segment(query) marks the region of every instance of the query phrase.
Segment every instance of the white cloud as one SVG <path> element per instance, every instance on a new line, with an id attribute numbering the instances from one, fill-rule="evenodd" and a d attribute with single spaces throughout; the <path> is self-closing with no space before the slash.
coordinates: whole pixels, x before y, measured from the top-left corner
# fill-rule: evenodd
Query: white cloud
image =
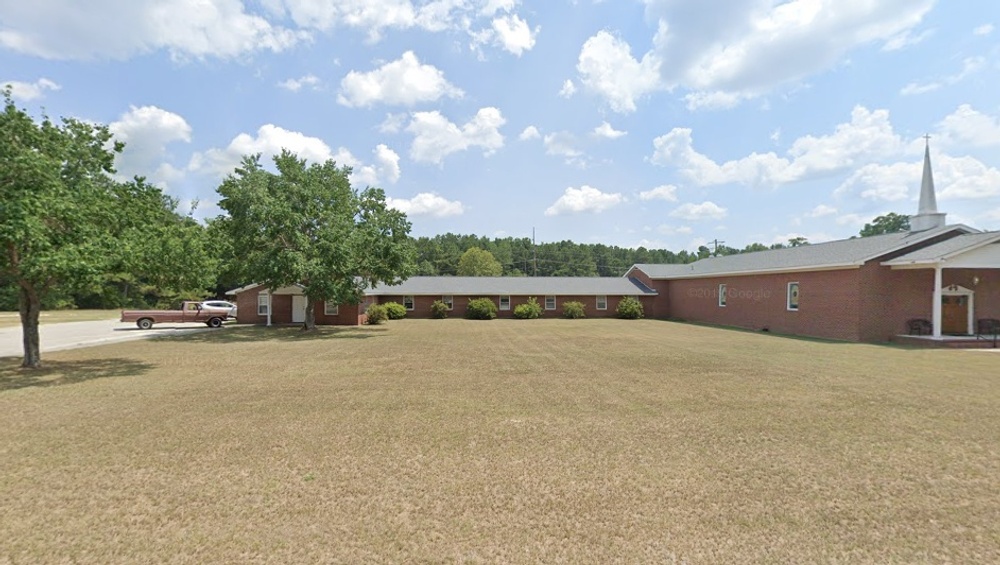
<path id="1" fill-rule="evenodd" d="M 973 31 L 974 35 L 979 36 L 983 36 L 991 34 L 995 29 L 993 23 L 988 23 L 976 27 Z"/>
<path id="2" fill-rule="evenodd" d="M 387 114 L 385 119 L 378 127 L 378 131 L 383 133 L 395 134 L 401 132 L 409 118 L 409 114 L 405 112 L 398 113 L 391 113 Z"/>
<path id="3" fill-rule="evenodd" d="M 718 220 L 727 217 L 727 210 L 710 201 L 706 201 L 700 204 L 688 203 L 683 204 L 671 212 L 670 216 L 692 221 L 711 219 Z"/>
<path id="4" fill-rule="evenodd" d="M 635 112 L 637 100 L 653 92 L 663 88 L 660 77 L 660 61 L 656 55 L 648 53 L 640 61 L 632 57 L 630 45 L 622 39 L 616 37 L 605 31 L 600 31 L 585 42 L 579 55 L 577 67 L 581 82 L 588 88 L 603 97 L 615 112 L 624 113 Z"/>
<path id="5" fill-rule="evenodd" d="M 934 33 L 930 30 L 926 30 L 918 34 L 913 34 L 911 29 L 907 29 L 886 41 L 882 48 L 883 51 L 896 51 L 922 42 Z"/>
<path id="6" fill-rule="evenodd" d="M 692 111 L 703 109 L 716 110 L 733 108 L 752 96 L 746 93 L 736 92 L 713 91 L 713 92 L 700 91 L 687 94 L 684 98 L 688 109 Z"/>
<path id="7" fill-rule="evenodd" d="M 939 130 L 945 140 L 945 144 L 959 144 L 977 147 L 982 147 L 1000 144 L 1000 118 L 988 116 L 977 111 L 967 104 L 962 104 L 951 114 L 945 117 L 939 124 Z"/>
<path id="8" fill-rule="evenodd" d="M 576 87 L 573 81 L 568 78 L 563 84 L 560 90 L 559 95 L 564 98 L 569 98 L 573 96 L 576 91 Z"/>
<path id="9" fill-rule="evenodd" d="M 576 146 L 576 138 L 569 132 L 563 131 L 545 135 L 543 141 L 546 150 L 546 154 L 565 157 L 569 163 L 584 154 Z"/>
<path id="10" fill-rule="evenodd" d="M 169 156 L 166 146 L 175 142 L 190 143 L 192 128 L 182 116 L 153 106 L 133 107 L 108 126 L 115 139 L 126 144 L 123 152 L 116 157 L 116 169 L 121 177 L 143 176 L 155 183 L 165 185 L 182 177 L 184 173 L 164 162 Z"/>
<path id="11" fill-rule="evenodd" d="M 651 54 L 661 61 L 662 82 L 666 88 L 681 86 L 698 94 L 687 102 L 696 106 L 707 100 L 732 100 L 757 96 L 785 83 L 795 81 L 838 64 L 850 50 L 877 41 L 889 41 L 916 27 L 934 5 L 934 0 L 885 0 L 877 2 L 844 2 L 840 0 L 745 0 L 721 4 L 715 9 L 692 10 L 687 3 L 670 0 L 645 0 L 648 19 L 659 22 Z M 713 93 L 710 99 L 701 93 Z"/>
<path id="12" fill-rule="evenodd" d="M 497 37 L 496 42 L 509 52 L 519 57 L 526 51 L 530 51 L 534 47 L 538 30 L 537 26 L 533 31 L 524 19 L 523 20 L 515 14 L 509 14 L 493 20 L 492 25 Z"/>
<path id="13" fill-rule="evenodd" d="M 440 164 L 447 155 L 474 147 L 481 147 L 486 155 L 490 155 L 504 146 L 504 138 L 499 129 L 506 121 L 498 108 L 488 107 L 479 110 L 474 118 L 460 127 L 450 121 L 437 111 L 414 113 L 406 131 L 413 134 L 414 138 L 409 155 L 416 161 Z"/>
<path id="14" fill-rule="evenodd" d="M 410 216 L 427 216 L 439 218 L 462 215 L 464 211 L 464 205 L 459 201 L 450 201 L 439 195 L 432 193 L 420 193 L 409 199 L 403 199 L 388 197 L 386 201 L 388 206 L 401 211 Z"/>
<path id="15" fill-rule="evenodd" d="M 444 73 L 432 65 L 422 64 L 412 51 L 406 51 L 399 60 L 387 63 L 377 69 L 367 73 L 352 71 L 341 81 L 341 89 L 337 99 L 340 104 L 350 107 L 369 107 L 376 103 L 412 106 L 419 103 L 432 102 L 444 97 L 461 98 L 464 92 L 448 82 L 444 77 Z"/>
<path id="16" fill-rule="evenodd" d="M 835 195 L 842 196 L 857 193 L 865 199 L 876 201 L 896 202 L 916 198 L 920 186 L 922 174 L 922 159 L 888 164 L 868 164 L 855 172 L 835 190 Z M 951 199 L 986 199 L 1000 196 L 1000 170 L 986 165 L 977 159 L 967 156 L 955 157 L 932 152 L 932 160 L 938 203 Z"/>
<path id="17" fill-rule="evenodd" d="M 595 136 L 611 139 L 617 139 L 628 134 L 626 131 L 615 130 L 606 120 L 601 125 L 595 128 L 593 132 Z"/>
<path id="18" fill-rule="evenodd" d="M 396 182 L 400 177 L 399 156 L 382 143 L 373 150 L 375 164 L 367 164 L 358 159 L 346 148 L 340 147 L 335 151 L 320 138 L 308 136 L 300 132 L 288 130 L 272 124 L 265 124 L 258 129 L 256 136 L 245 133 L 238 134 L 225 149 L 214 148 L 193 155 L 188 166 L 188 170 L 220 177 L 230 174 L 245 155 L 261 154 L 263 164 L 267 164 L 285 148 L 300 158 L 313 163 L 322 163 L 331 159 L 339 166 L 350 166 L 353 170 L 350 179 L 353 186 L 378 185 L 383 181 Z"/>
<path id="19" fill-rule="evenodd" d="M 176 59 L 209 57 L 231 58 L 262 50 L 281 51 L 309 38 L 308 33 L 274 26 L 261 16 L 249 13 L 241 0 L 133 0 L 126 2 L 107 0 L 80 2 L 73 0 L 52 0 L 45 2 L 4 2 L 4 16 L 0 36 L 0 46 L 22 53 L 50 59 L 89 59 L 106 58 L 121 59 L 165 48 Z"/>
<path id="20" fill-rule="evenodd" d="M 540 134 L 539 130 L 534 126 L 528 126 L 523 130 L 519 136 L 520 141 L 525 141 L 539 138 Z"/>
<path id="21" fill-rule="evenodd" d="M 32 83 L 17 81 L 10 81 L 0 82 L 0 87 L 9 86 L 11 90 L 11 95 L 13 99 L 23 101 L 31 101 L 43 97 L 46 91 L 57 91 L 61 89 L 60 85 L 46 78 L 41 78 Z"/>
<path id="22" fill-rule="evenodd" d="M 818 205 L 805 215 L 811 218 L 818 218 L 833 215 L 837 213 L 837 209 L 831 206 L 823 204 Z"/>
<path id="23" fill-rule="evenodd" d="M 675 128 L 667 134 L 654 139 L 654 152 L 650 160 L 655 164 L 676 166 L 682 174 L 701 186 L 737 183 L 755 186 L 775 186 L 851 169 L 878 157 L 898 152 L 903 144 L 892 128 L 887 110 L 870 111 L 858 105 L 852 112 L 850 123 L 839 124 L 831 135 L 817 137 L 805 136 L 797 139 L 788 150 L 788 157 L 780 157 L 772 152 L 761 154 L 753 153 L 746 157 L 720 164 L 693 149 L 692 132 L 687 128 Z"/>
<path id="24" fill-rule="evenodd" d="M 987 62 L 985 58 L 981 57 L 970 57 L 963 60 L 963 65 L 962 70 L 955 74 L 938 78 L 932 81 L 924 83 L 911 82 L 905 86 L 900 90 L 900 94 L 905 95 L 917 95 L 936 90 L 946 86 L 950 86 L 960 82 L 969 76 L 981 70 L 986 67 Z"/>
<path id="25" fill-rule="evenodd" d="M 585 213 L 597 213 L 602 212 L 625 201 L 624 197 L 619 193 L 605 193 L 593 187 L 585 185 L 578 189 L 569 186 L 555 203 L 545 210 L 545 216 Z"/>
<path id="26" fill-rule="evenodd" d="M 677 192 L 677 187 L 673 185 L 661 185 L 648 191 L 644 191 L 639 194 L 640 199 L 644 201 L 655 200 L 677 201 L 676 190 Z"/>
<path id="27" fill-rule="evenodd" d="M 278 83 L 277 86 L 293 92 L 297 92 L 304 87 L 310 87 L 317 90 L 320 83 L 320 79 L 314 75 L 309 74 L 297 79 L 291 78 Z"/>
<path id="28" fill-rule="evenodd" d="M 379 144 L 372 152 L 374 156 L 374 164 L 368 165 L 362 163 L 353 157 L 349 152 L 342 148 L 337 163 L 343 165 L 348 165 L 352 167 L 351 183 L 355 186 L 376 186 L 383 182 L 395 183 L 399 180 L 401 173 L 399 162 L 400 158 L 397 153 L 384 144 Z"/>

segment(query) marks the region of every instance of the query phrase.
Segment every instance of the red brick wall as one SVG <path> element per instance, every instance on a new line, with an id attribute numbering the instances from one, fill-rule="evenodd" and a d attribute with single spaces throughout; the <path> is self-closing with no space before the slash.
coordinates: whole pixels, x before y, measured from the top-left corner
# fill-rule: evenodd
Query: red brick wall
<path id="1" fill-rule="evenodd" d="M 544 310 L 545 304 L 545 295 L 535 296 L 543 311 L 542 317 L 561 317 L 563 312 L 563 303 L 571 301 L 577 301 L 584 304 L 586 317 L 594 318 L 617 317 L 616 309 L 623 296 L 607 296 L 607 310 L 597 310 L 595 296 L 556 296 L 556 310 Z M 414 310 L 407 312 L 407 317 L 414 318 L 431 318 L 431 305 L 434 301 L 442 299 L 440 295 L 432 296 L 414 296 Z M 486 296 L 498 306 L 497 318 L 513 318 L 513 311 L 518 305 L 527 303 L 530 297 L 526 295 L 522 296 L 510 295 L 510 310 L 499 310 L 499 296 Z M 453 308 L 449 315 L 451 317 L 464 317 L 469 301 L 482 296 L 470 296 L 454 295 L 453 300 Z M 638 296 L 648 318 L 650 310 L 654 307 L 652 296 Z M 379 303 L 394 302 L 403 304 L 403 295 L 379 296 Z"/>
<path id="2" fill-rule="evenodd" d="M 316 323 L 320 325 L 357 325 L 364 322 L 365 318 L 363 306 L 355 305 L 340 305 L 338 315 L 334 316 L 325 315 L 324 304 L 321 302 L 315 305 L 315 310 Z M 267 324 L 267 315 L 257 315 L 258 296 L 263 287 L 257 287 L 238 293 L 235 301 L 238 307 L 237 323 L 254 324 Z M 271 297 L 272 309 L 271 324 L 292 324 L 292 297 L 288 295 L 274 295 Z"/>
<path id="3" fill-rule="evenodd" d="M 860 297 L 858 291 L 859 270 L 855 269 L 797 273 L 718 277 L 698 279 L 678 279 L 670 281 L 666 295 L 669 301 L 669 318 L 702 322 L 789 334 L 856 341 L 860 339 L 859 328 Z M 800 291 L 799 308 L 796 312 L 787 310 L 787 286 L 789 282 L 798 282 Z M 727 284 L 727 305 L 721 308 L 718 303 L 718 289 L 720 284 Z"/>

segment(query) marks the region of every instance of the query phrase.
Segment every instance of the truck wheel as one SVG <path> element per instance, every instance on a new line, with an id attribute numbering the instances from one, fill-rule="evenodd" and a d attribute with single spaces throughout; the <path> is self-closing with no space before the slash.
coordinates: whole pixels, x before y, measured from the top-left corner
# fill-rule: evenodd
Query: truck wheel
<path id="1" fill-rule="evenodd" d="M 148 318 L 141 318 L 136 322 L 139 329 L 147 330 L 151 328 L 153 324 L 152 320 Z"/>
<path id="2" fill-rule="evenodd" d="M 223 325 L 223 321 L 222 319 L 217 317 L 212 317 L 207 323 L 207 325 L 212 328 L 218 328 L 222 326 Z"/>

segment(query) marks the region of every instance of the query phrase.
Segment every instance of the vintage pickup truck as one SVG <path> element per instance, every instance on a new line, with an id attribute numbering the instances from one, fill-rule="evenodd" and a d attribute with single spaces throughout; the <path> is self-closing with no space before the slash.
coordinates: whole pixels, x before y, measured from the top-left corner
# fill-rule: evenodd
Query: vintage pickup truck
<path id="1" fill-rule="evenodd" d="M 121 322 L 135 322 L 140 329 L 150 329 L 154 323 L 176 323 L 199 322 L 204 323 L 210 327 L 215 328 L 221 327 L 223 323 L 229 316 L 229 309 L 208 307 L 199 302 L 191 301 L 183 301 L 180 310 L 122 310 L 121 315 Z"/>

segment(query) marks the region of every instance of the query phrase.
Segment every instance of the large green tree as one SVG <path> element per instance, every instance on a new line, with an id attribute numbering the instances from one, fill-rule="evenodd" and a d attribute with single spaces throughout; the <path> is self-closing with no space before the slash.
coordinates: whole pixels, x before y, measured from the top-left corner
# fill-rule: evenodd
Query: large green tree
<path id="1" fill-rule="evenodd" d="M 109 276 L 153 275 L 157 285 L 194 289 L 215 277 L 209 261 L 204 260 L 199 227 L 194 220 L 177 217 L 171 202 L 159 189 L 138 180 L 123 184 L 112 179 L 114 155 L 125 146 L 114 141 L 107 127 L 64 118 L 59 125 L 46 117 L 37 122 L 26 111 L 15 106 L 8 90 L 4 95 L 4 109 L 0 117 L 0 287 L 16 287 L 23 339 L 23 368 L 41 367 L 38 321 L 43 302 L 49 296 L 85 292 L 106 283 Z"/>
<path id="2" fill-rule="evenodd" d="M 270 288 L 301 284 L 306 298 L 306 319 L 302 329 L 315 329 L 315 306 L 318 302 L 357 303 L 363 290 L 378 284 L 397 284 L 415 271 L 415 254 L 409 234 L 411 226 L 404 213 L 388 207 L 382 189 L 369 187 L 360 191 L 353 189 L 349 181 L 350 167 L 337 167 L 334 161 L 310 164 L 285 149 L 273 159 L 277 172 L 268 171 L 261 164 L 259 155 L 244 157 L 242 163 L 219 187 L 220 207 L 229 214 L 218 219 L 218 227 L 227 234 L 241 276 Z"/>
<path id="3" fill-rule="evenodd" d="M 478 247 L 472 247 L 465 251 L 461 256 L 458 262 L 457 273 L 458 276 L 500 276 L 503 272 L 503 267 L 500 262 L 496 260 L 492 253 Z"/>
<path id="4" fill-rule="evenodd" d="M 891 212 L 877 217 L 872 222 L 866 223 L 859 233 L 860 237 L 866 237 L 906 231 L 910 229 L 910 223 L 909 216 Z"/>

